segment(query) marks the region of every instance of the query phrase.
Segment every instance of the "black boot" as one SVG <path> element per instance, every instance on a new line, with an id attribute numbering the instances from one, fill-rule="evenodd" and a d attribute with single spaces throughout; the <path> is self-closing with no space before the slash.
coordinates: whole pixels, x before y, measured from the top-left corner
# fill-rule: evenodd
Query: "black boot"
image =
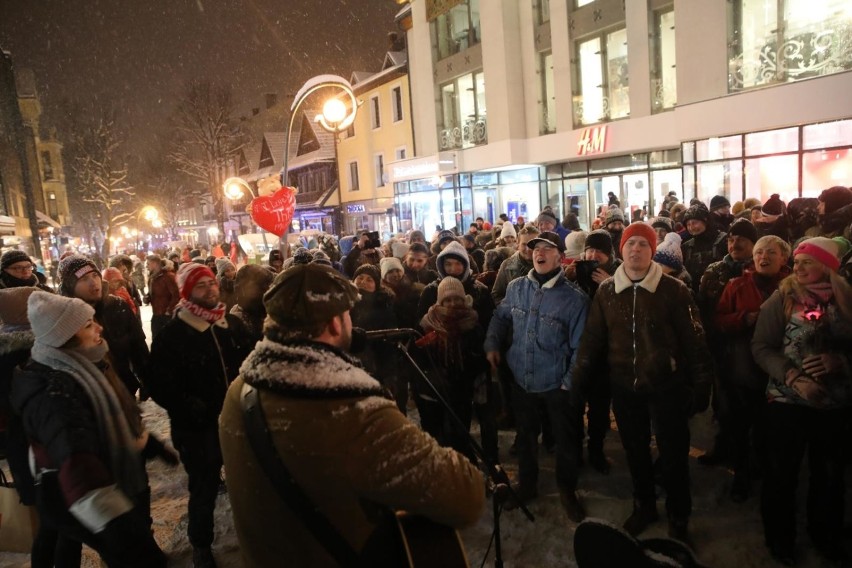
<path id="1" fill-rule="evenodd" d="M 580 523 L 586 516 L 586 512 L 582 504 L 578 498 L 575 491 L 560 490 L 560 503 L 565 511 L 570 520 L 576 523 Z"/>

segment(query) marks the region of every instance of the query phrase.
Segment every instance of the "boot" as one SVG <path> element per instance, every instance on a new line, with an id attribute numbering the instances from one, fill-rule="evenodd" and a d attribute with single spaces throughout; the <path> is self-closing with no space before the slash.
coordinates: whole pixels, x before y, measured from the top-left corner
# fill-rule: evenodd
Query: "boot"
<path id="1" fill-rule="evenodd" d="M 216 568 L 216 564 L 211 547 L 193 547 L 193 568 Z"/>
<path id="2" fill-rule="evenodd" d="M 643 504 L 634 501 L 634 508 L 632 513 L 624 523 L 623 528 L 630 534 L 635 537 L 645 530 L 651 524 L 655 522 L 659 519 L 655 502 Z"/>
<path id="3" fill-rule="evenodd" d="M 586 516 L 586 512 L 582 504 L 578 498 L 575 491 L 560 490 L 560 503 L 565 511 L 570 520 L 576 523 L 580 523 Z"/>

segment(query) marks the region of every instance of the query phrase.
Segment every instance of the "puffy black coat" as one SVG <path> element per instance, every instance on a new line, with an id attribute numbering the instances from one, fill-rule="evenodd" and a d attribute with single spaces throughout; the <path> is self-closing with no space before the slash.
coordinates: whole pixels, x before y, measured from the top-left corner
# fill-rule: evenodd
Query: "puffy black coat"
<path id="1" fill-rule="evenodd" d="M 157 403 L 168 411 L 173 429 L 198 430 L 217 427 L 217 421 L 228 386 L 238 375 L 240 365 L 254 346 L 248 331 L 238 317 L 228 314 L 215 325 L 206 324 L 195 326 L 187 322 L 198 323 L 200 319 L 180 310 L 177 315 L 166 325 L 153 341 L 147 376 L 150 395 Z"/>
<path id="2" fill-rule="evenodd" d="M 28 444 L 20 416 L 11 407 L 11 389 L 15 369 L 27 362 L 34 339 L 32 331 L 16 331 L 0 334 L 0 413 L 6 422 L 6 456 L 13 479 L 22 502 L 28 505 L 35 505 L 34 481 L 28 465 Z"/>
<path id="3" fill-rule="evenodd" d="M 109 345 L 109 358 L 117 375 L 133 396 L 141 383 L 146 381 L 144 374 L 149 355 L 147 344 L 140 320 L 136 317 L 127 303 L 116 296 L 109 295 L 95 306 L 95 318 L 104 328 L 102 335 Z"/>
<path id="4" fill-rule="evenodd" d="M 693 237 L 682 244 L 683 265 L 692 278 L 694 292 L 697 293 L 704 272 L 711 263 L 722 260 L 727 253 L 726 233 L 708 228 L 704 233 Z"/>

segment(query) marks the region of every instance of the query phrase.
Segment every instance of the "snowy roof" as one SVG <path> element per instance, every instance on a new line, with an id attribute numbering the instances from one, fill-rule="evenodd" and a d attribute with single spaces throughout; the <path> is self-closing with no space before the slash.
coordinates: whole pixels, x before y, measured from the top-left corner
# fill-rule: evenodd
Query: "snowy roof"
<path id="1" fill-rule="evenodd" d="M 306 110 L 302 113 L 307 120 L 297 118 L 290 133 L 289 158 L 289 171 L 321 161 L 334 161 L 334 138 L 332 134 L 313 121 L 319 111 L 311 110 Z M 303 127 L 310 130 L 303 134 L 308 138 L 312 133 L 319 144 L 319 148 L 315 150 L 306 152 L 298 155 L 299 150 L 302 145 Z"/>
<path id="2" fill-rule="evenodd" d="M 407 51 L 390 51 L 386 54 L 382 69 L 383 71 L 391 67 L 394 67 L 406 64 L 407 62 Z"/>
<path id="3" fill-rule="evenodd" d="M 268 132 L 264 134 L 264 138 L 268 146 L 275 164 L 276 165 L 280 165 L 283 160 L 286 138 L 286 133 L 282 131 L 280 132 Z"/>
<path id="4" fill-rule="evenodd" d="M 350 80 L 351 85 L 355 85 L 372 77 L 376 73 L 367 71 L 354 71 L 351 75 Z"/>
<path id="5" fill-rule="evenodd" d="M 361 80 L 357 84 L 353 82 L 353 89 L 356 94 L 360 94 L 370 89 L 406 74 L 407 70 L 407 54 L 404 50 L 397 52 L 388 52 L 386 56 L 382 71 L 381 71 Z"/>

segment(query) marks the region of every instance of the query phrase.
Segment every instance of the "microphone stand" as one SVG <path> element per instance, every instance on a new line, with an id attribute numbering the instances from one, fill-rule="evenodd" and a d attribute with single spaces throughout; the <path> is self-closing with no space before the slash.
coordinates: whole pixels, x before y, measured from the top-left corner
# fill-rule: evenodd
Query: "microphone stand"
<path id="1" fill-rule="evenodd" d="M 535 518 L 526 506 L 517 496 L 511 485 L 508 475 L 499 463 L 493 463 L 485 454 L 483 449 L 476 441 L 434 384 L 427 377 L 408 351 L 408 347 L 401 341 L 397 340 L 395 346 L 404 356 L 434 397 L 442 405 L 452 421 L 455 427 L 465 434 L 474 453 L 483 465 L 490 482 L 494 487 L 492 497 L 495 549 L 495 567 L 503 568 L 500 525 L 500 516 L 502 511 L 501 502 L 507 496 L 514 498 L 519 504 L 519 508 L 530 522 L 535 522 Z M 412 330 L 412 336 L 421 337 L 420 333 Z M 502 484 L 506 489 L 499 488 Z"/>

